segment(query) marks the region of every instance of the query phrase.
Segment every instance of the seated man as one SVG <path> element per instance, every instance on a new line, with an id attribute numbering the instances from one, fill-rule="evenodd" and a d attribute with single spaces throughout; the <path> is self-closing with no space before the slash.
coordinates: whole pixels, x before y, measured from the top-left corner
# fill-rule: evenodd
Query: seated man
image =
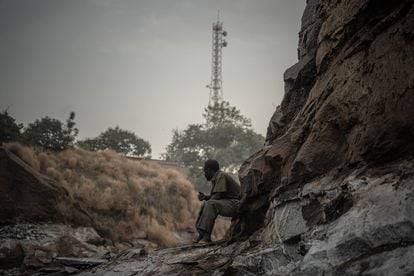
<path id="1" fill-rule="evenodd" d="M 215 160 L 206 160 L 204 167 L 204 174 L 207 180 L 212 182 L 212 186 L 210 195 L 206 195 L 200 192 L 198 196 L 200 201 L 205 201 L 201 209 L 196 223 L 196 227 L 199 235 L 195 242 L 201 242 L 206 243 L 211 242 L 211 233 L 213 229 L 215 221 L 218 215 L 228 217 L 232 217 L 236 215 L 238 211 L 240 198 L 240 185 L 227 173 L 220 170 L 219 163 Z"/>

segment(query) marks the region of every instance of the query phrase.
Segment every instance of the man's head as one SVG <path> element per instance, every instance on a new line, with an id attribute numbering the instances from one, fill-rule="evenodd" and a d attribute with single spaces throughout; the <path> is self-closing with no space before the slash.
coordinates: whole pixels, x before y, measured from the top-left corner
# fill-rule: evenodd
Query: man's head
<path id="1" fill-rule="evenodd" d="M 207 180 L 210 181 L 218 170 L 220 169 L 219 164 L 216 160 L 209 159 L 211 160 L 207 160 L 204 165 L 204 174 Z"/>

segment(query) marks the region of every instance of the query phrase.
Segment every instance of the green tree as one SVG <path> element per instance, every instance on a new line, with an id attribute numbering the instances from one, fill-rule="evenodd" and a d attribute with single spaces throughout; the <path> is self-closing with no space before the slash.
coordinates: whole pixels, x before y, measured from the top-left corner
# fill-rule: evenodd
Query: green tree
<path id="1" fill-rule="evenodd" d="M 21 132 L 20 132 L 23 127 L 23 125 L 21 124 L 17 124 L 14 118 L 10 116 L 7 111 L 0 112 L 0 145 L 5 142 L 14 141 L 19 140 L 21 137 Z"/>
<path id="2" fill-rule="evenodd" d="M 206 191 L 209 189 L 204 178 L 202 168 L 206 159 L 217 159 L 224 170 L 232 172 L 236 171 L 243 161 L 256 151 L 261 148 L 264 142 L 264 137 L 256 133 L 252 130 L 250 120 L 243 116 L 236 107 L 230 106 L 229 102 L 223 101 L 207 107 L 204 111 L 203 117 L 206 121 L 202 124 L 189 124 L 185 130 L 173 130 L 173 136 L 172 141 L 166 148 L 166 153 L 163 154 L 163 159 L 176 161 L 189 168 L 189 178 L 199 190 Z"/>
<path id="3" fill-rule="evenodd" d="M 71 112 L 65 124 L 58 120 L 47 116 L 36 120 L 35 122 L 31 123 L 24 129 L 23 138 L 26 143 L 42 147 L 42 148 L 57 151 L 66 149 L 72 147 L 74 143 L 78 130 L 75 126 L 74 117 L 75 119 L 75 113 Z"/>
<path id="4" fill-rule="evenodd" d="M 117 126 L 114 128 L 108 128 L 105 132 L 101 133 L 98 137 L 90 139 L 86 139 L 77 143 L 82 148 L 94 151 L 102 150 L 111 149 L 128 156 L 143 157 L 150 157 L 151 152 L 151 148 L 150 143 L 140 138 L 133 132 L 121 129 Z"/>
<path id="5" fill-rule="evenodd" d="M 251 122 L 249 118 L 244 117 L 236 107 L 230 105 L 230 103 L 226 101 L 220 101 L 208 106 L 204 111 L 203 117 L 206 119 L 205 126 L 209 128 L 214 127 L 226 125 L 231 125 L 236 127 L 247 128 L 251 128 Z"/>

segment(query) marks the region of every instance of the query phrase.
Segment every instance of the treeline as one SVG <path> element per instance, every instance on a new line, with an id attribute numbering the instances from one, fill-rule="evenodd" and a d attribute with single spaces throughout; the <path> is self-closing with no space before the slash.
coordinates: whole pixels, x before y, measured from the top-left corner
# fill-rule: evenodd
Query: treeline
<path id="1" fill-rule="evenodd" d="M 171 142 L 167 145 L 166 150 L 162 155 L 163 159 L 176 162 L 189 169 L 188 178 L 199 191 L 207 192 L 211 189 L 204 177 L 202 168 L 206 159 L 218 159 L 223 170 L 230 172 L 236 172 L 243 161 L 262 147 L 264 142 L 264 137 L 253 130 L 250 120 L 241 114 L 240 110 L 233 106 L 227 101 L 221 101 L 208 105 L 203 114 L 204 120 L 201 124 L 190 124 L 183 130 L 173 129 Z M 46 117 L 36 120 L 25 127 L 21 124 L 16 123 L 15 119 L 10 116 L 6 110 L 0 113 L 0 144 L 5 142 L 18 141 L 27 145 L 33 145 L 48 150 L 59 151 L 74 147 L 93 151 L 97 151 L 110 149 L 127 156 L 151 158 L 151 146 L 149 142 L 139 137 L 133 132 L 116 127 L 107 129 L 96 137 L 82 140 L 75 140 L 78 133 L 74 119 L 76 114 L 72 111 L 65 123 L 55 119 Z"/>
<path id="2" fill-rule="evenodd" d="M 76 128 L 75 117 L 75 112 L 70 112 L 68 119 L 64 122 L 47 116 L 37 119 L 33 123 L 29 123 L 25 128 L 22 123 L 17 123 L 15 119 L 6 111 L 0 112 L 0 144 L 15 141 L 34 146 L 39 147 L 45 150 L 60 151 L 71 148 L 76 147 L 92 151 L 106 150 L 110 149 L 128 156 L 143 157 L 150 158 L 151 150 L 151 146 L 149 142 L 139 137 L 134 133 L 130 131 L 121 129 L 117 126 L 113 128 L 110 127 L 94 138 L 89 138 L 82 140 L 77 140 L 76 137 L 80 131 Z"/>

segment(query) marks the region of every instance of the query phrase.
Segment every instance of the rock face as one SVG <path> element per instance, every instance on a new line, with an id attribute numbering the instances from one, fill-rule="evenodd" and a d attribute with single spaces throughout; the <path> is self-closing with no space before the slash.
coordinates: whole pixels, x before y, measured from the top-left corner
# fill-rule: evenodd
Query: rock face
<path id="1" fill-rule="evenodd" d="M 413 1 L 366 1 L 309 1 L 302 20 L 302 29 L 300 33 L 299 55 L 300 61 L 285 72 L 286 93 L 282 104 L 277 109 L 269 125 L 266 148 L 246 161 L 240 171 L 241 180 L 245 189 L 245 202 L 242 208 L 247 215 L 261 213 L 260 220 L 254 221 L 247 219 L 241 235 L 249 235 L 263 226 L 264 218 L 269 206 L 276 200 L 280 202 L 291 200 L 297 195 L 302 194 L 307 183 L 323 178 L 330 178 L 338 183 L 355 171 L 363 171 L 368 168 L 384 167 L 398 160 L 411 160 L 414 153 L 414 38 Z M 338 199 L 339 203 L 345 200 L 345 205 L 352 205 L 352 197 L 348 199 Z M 306 208 L 305 214 L 311 212 L 312 208 Z M 319 206 L 314 200 L 308 204 Z M 376 175 L 383 175 L 382 171 L 377 171 Z M 343 206 L 345 210 L 351 206 Z"/>
<path id="2" fill-rule="evenodd" d="M 414 275 L 414 161 L 414 2 L 410 0 L 385 1 L 381 0 L 357 0 L 335 1 L 308 0 L 299 37 L 298 62 L 285 72 L 285 97 L 270 121 L 265 147 L 247 160 L 239 171 L 243 194 L 240 216 L 232 226 L 232 239 L 230 244 L 195 247 L 190 246 L 160 251 L 145 257 L 120 257 L 111 263 L 97 268 L 93 272 L 110 275 L 194 275 L 376 275 Z"/>
<path id="3" fill-rule="evenodd" d="M 303 16 L 298 52 L 299 62 L 287 70 L 284 76 L 286 87 L 284 100 L 271 119 L 268 130 L 266 146 L 244 163 L 239 173 L 245 194 L 241 210 L 244 214 L 235 228 L 239 237 L 260 240 L 262 247 L 294 247 L 301 257 L 291 253 L 287 248 L 283 254 L 290 262 L 290 266 L 274 262 L 262 272 L 266 274 L 302 274 L 311 275 L 344 273 L 378 275 L 414 273 L 414 268 L 409 259 L 414 257 L 413 168 L 414 142 L 414 10 L 412 1 L 315 1 L 309 0 Z M 268 260 L 267 253 L 255 253 L 237 259 Z M 258 267 L 253 265 L 242 265 L 240 271 L 257 271 Z"/>

